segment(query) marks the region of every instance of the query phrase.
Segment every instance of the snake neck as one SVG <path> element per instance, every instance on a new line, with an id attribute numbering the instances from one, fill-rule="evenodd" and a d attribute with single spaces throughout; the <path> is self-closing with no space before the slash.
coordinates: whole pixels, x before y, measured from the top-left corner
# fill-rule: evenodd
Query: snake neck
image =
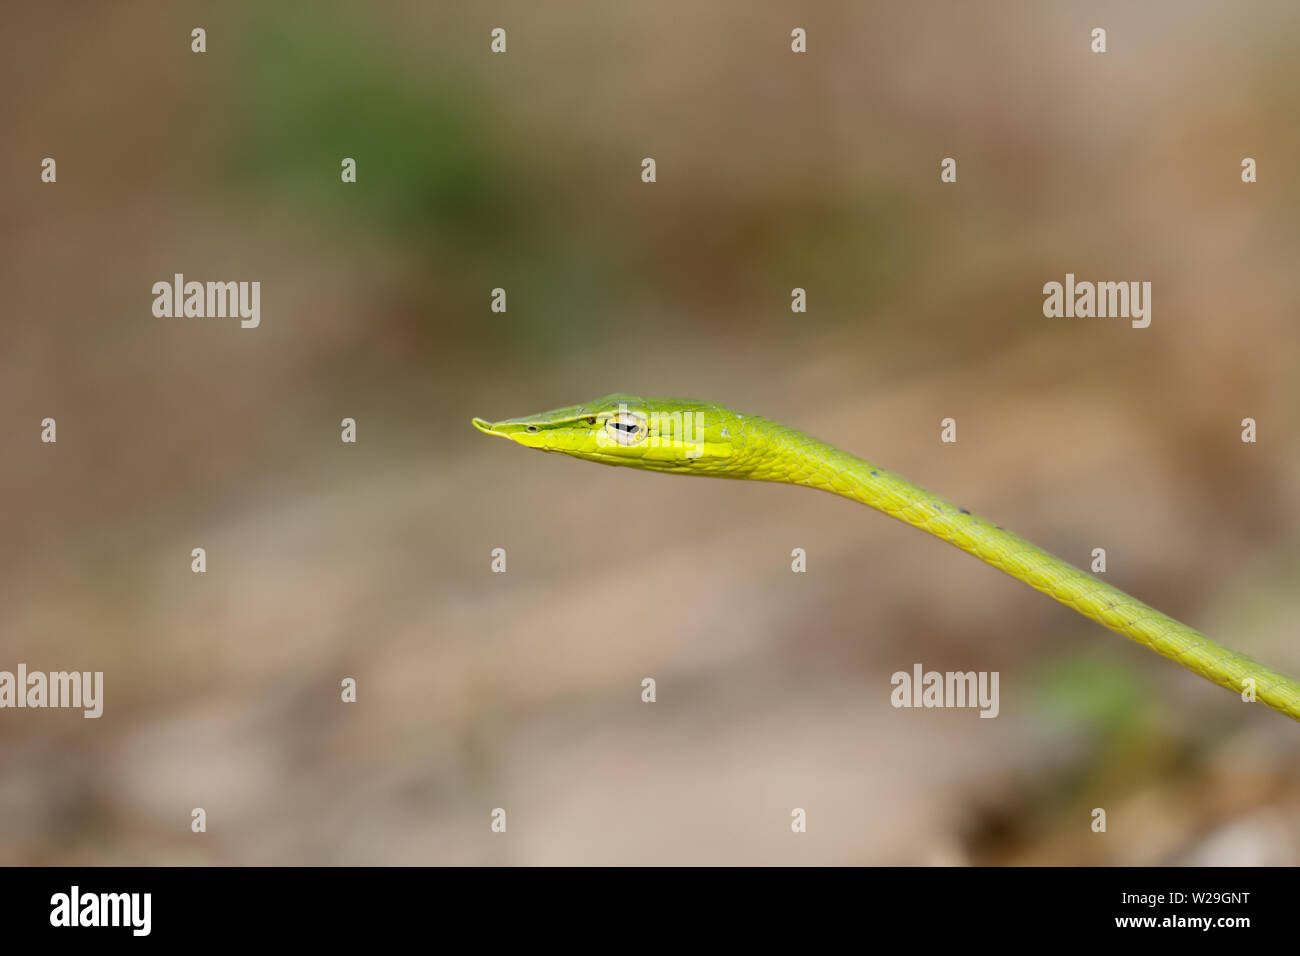
<path id="1" fill-rule="evenodd" d="M 742 468 L 746 478 L 795 484 L 815 488 L 841 496 L 898 517 L 911 513 L 936 515 L 969 514 L 897 475 L 834 446 L 791 428 L 772 423 L 761 431 L 763 440 L 747 447 Z"/>

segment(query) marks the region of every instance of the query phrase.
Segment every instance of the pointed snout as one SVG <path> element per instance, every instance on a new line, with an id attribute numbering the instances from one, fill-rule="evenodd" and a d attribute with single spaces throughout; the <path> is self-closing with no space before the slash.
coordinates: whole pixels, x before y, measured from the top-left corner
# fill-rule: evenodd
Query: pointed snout
<path id="1" fill-rule="evenodd" d="M 486 434 L 513 439 L 519 441 L 527 435 L 531 438 L 530 427 L 533 434 L 539 430 L 536 423 L 525 420 L 508 420 L 492 423 L 477 417 L 472 419 L 472 424 L 480 431 Z"/>

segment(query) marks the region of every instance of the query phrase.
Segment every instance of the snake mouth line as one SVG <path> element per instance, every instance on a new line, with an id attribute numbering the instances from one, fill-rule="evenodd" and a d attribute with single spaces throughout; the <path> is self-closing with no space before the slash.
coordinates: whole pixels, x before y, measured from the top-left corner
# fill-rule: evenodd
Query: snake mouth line
<path id="1" fill-rule="evenodd" d="M 507 437 L 501 432 L 496 430 L 493 424 L 480 418 L 476 417 L 472 419 L 472 423 L 477 429 L 486 434 Z"/>

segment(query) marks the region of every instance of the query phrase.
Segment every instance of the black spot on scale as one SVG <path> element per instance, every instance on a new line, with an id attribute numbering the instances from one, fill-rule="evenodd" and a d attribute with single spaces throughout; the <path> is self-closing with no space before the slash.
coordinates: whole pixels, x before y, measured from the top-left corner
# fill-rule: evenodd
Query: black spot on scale
<path id="1" fill-rule="evenodd" d="M 967 509 L 963 508 L 959 508 L 959 513 L 968 515 L 972 513 Z"/>
<path id="2" fill-rule="evenodd" d="M 873 476 L 878 476 L 878 471 L 874 470 L 873 470 L 869 473 Z"/>

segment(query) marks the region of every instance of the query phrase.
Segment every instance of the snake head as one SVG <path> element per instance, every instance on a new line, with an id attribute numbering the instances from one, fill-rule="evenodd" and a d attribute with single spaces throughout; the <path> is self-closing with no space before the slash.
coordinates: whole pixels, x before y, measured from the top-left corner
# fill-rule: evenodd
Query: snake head
<path id="1" fill-rule="evenodd" d="M 691 400 L 646 399 L 615 393 L 592 402 L 533 415 L 494 422 L 473 418 L 473 425 L 484 433 L 508 438 L 524 446 L 607 464 L 675 472 L 718 472 L 717 465 L 733 455 L 736 438 L 727 426 L 727 417 L 735 415 L 708 404 Z"/>

